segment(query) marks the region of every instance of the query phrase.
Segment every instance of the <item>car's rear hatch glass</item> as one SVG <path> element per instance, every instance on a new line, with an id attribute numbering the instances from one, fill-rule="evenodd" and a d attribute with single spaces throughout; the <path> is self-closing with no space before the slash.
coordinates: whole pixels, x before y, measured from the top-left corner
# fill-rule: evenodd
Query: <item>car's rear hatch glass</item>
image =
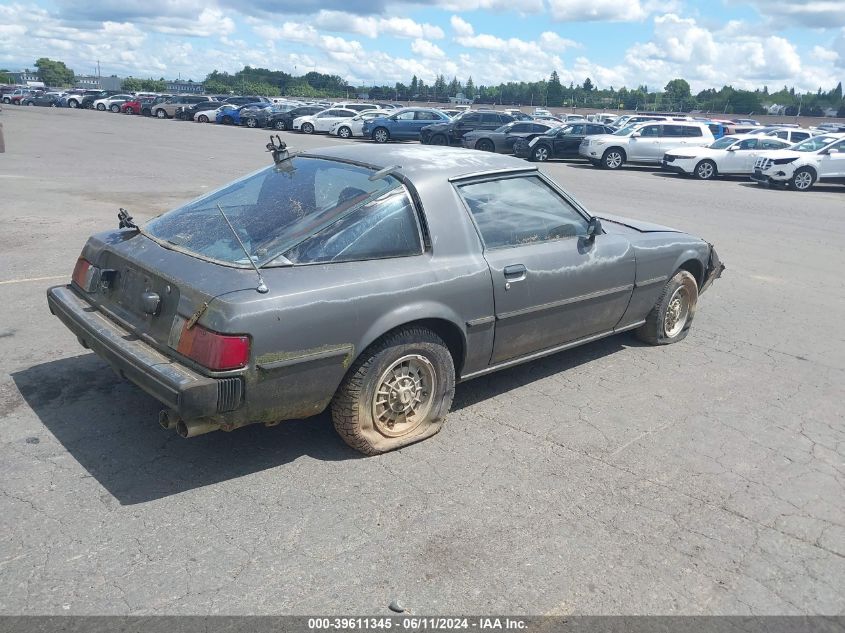
<path id="1" fill-rule="evenodd" d="M 190 254 L 236 267 L 250 267 L 249 260 L 223 217 L 224 213 L 235 229 L 250 258 L 259 266 L 270 262 L 307 238 L 350 213 L 369 201 L 402 185 L 395 176 L 378 174 L 372 169 L 339 161 L 303 156 L 298 156 L 261 170 L 194 201 L 151 220 L 143 229 L 145 234 L 162 244 Z"/>

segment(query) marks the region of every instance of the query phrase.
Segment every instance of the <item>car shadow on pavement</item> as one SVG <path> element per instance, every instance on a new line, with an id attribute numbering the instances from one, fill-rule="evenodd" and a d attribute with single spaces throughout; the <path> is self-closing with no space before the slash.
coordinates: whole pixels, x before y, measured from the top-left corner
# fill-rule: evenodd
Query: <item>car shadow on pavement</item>
<path id="1" fill-rule="evenodd" d="M 636 338 L 632 332 L 625 332 L 584 345 L 481 377 L 458 385 L 451 410 L 460 410 L 492 397 L 498 396 L 529 384 L 566 371 L 632 347 L 651 347 Z"/>
<path id="2" fill-rule="evenodd" d="M 43 363 L 12 374 L 12 378 L 22 396 L 47 429 L 94 478 L 123 505 L 142 503 L 284 465 L 302 457 L 332 461 L 360 458 L 360 454 L 345 445 L 335 432 L 328 413 L 303 420 L 287 421 L 272 429 L 257 424 L 230 432 L 215 432 L 186 440 L 158 426 L 157 415 L 162 406 L 131 383 L 121 380 L 97 355 L 89 354 Z"/>

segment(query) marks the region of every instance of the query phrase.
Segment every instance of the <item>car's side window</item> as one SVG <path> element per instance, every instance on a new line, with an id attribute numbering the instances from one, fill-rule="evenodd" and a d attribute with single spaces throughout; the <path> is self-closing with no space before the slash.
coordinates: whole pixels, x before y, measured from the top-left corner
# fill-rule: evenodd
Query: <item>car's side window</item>
<path id="1" fill-rule="evenodd" d="M 585 134 L 585 124 L 576 124 L 571 126 L 570 134 L 575 135 L 580 135 Z"/>
<path id="2" fill-rule="evenodd" d="M 793 142 L 798 142 L 804 140 L 805 140 L 811 136 L 807 133 L 801 132 L 794 132 L 790 140 Z"/>
<path id="3" fill-rule="evenodd" d="M 502 123 L 498 115 L 494 114 L 490 114 L 484 113 L 481 118 L 481 122 L 484 124 L 493 124 L 498 125 Z"/>
<path id="4" fill-rule="evenodd" d="M 547 132 L 550 128 L 547 126 L 540 124 L 532 124 L 531 131 L 533 133 L 543 133 Z"/>
<path id="5" fill-rule="evenodd" d="M 701 128 L 697 126 L 683 126 L 683 136 L 688 137 L 703 137 L 703 132 Z"/>
<path id="6" fill-rule="evenodd" d="M 746 139 L 741 141 L 738 148 L 740 150 L 751 150 L 757 148 L 758 140 L 756 139 Z"/>
<path id="7" fill-rule="evenodd" d="M 405 189 L 400 187 L 353 211 L 285 253 L 286 258 L 297 264 L 358 261 L 418 255 L 422 253 L 420 234 L 413 205 Z"/>
<path id="8" fill-rule="evenodd" d="M 470 212 L 480 233 L 486 248 L 496 248 L 509 247 L 585 235 L 587 231 L 587 221 L 578 211 L 541 179 L 535 175 L 526 177 L 504 178 L 460 185 L 458 189 Z"/>
<path id="9" fill-rule="evenodd" d="M 395 120 L 414 120 L 416 112 L 412 111 L 403 112 L 394 116 Z"/>
<path id="10" fill-rule="evenodd" d="M 517 123 L 510 128 L 508 132 L 517 133 L 531 132 L 532 125 L 523 123 Z"/>
<path id="11" fill-rule="evenodd" d="M 640 135 L 643 137 L 656 137 L 660 135 L 660 130 L 661 126 L 657 125 L 649 125 L 641 128 L 640 131 Z"/>
<path id="12" fill-rule="evenodd" d="M 416 120 L 438 121 L 442 119 L 436 114 L 432 112 L 424 111 L 417 111 L 415 117 Z"/>
<path id="13" fill-rule="evenodd" d="M 460 120 L 461 123 L 478 123 L 481 119 L 480 115 L 476 113 L 472 113 L 463 116 Z"/>
<path id="14" fill-rule="evenodd" d="M 759 149 L 765 150 L 780 149 L 787 147 L 789 144 L 781 140 L 775 139 L 761 139 L 759 143 Z"/>

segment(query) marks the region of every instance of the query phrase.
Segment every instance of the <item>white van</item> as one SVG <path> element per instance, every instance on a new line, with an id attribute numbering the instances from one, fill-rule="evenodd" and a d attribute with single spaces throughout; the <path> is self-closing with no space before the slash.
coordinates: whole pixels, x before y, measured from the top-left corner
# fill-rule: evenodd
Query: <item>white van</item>
<path id="1" fill-rule="evenodd" d="M 593 165 L 609 169 L 617 169 L 627 162 L 634 163 L 660 165 L 663 156 L 667 150 L 688 146 L 704 146 L 714 142 L 714 136 L 707 125 L 699 122 L 675 121 L 653 121 L 655 122 L 636 123 L 622 128 L 612 134 L 588 136 L 584 138 L 579 147 L 579 155 L 589 160 Z"/>

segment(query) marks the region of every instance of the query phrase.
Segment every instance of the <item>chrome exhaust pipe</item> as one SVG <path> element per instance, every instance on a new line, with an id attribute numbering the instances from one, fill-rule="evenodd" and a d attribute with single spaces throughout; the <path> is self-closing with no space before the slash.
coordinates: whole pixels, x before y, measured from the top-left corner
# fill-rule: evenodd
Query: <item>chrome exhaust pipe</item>
<path id="1" fill-rule="evenodd" d="M 172 411 L 164 409 L 159 412 L 159 423 L 162 428 L 166 430 L 172 430 L 176 429 L 179 421 L 178 415 Z"/>
<path id="2" fill-rule="evenodd" d="M 188 438 L 219 430 L 221 426 L 220 423 L 202 419 L 187 421 L 179 419 L 176 428 L 178 434 L 184 438 Z"/>

